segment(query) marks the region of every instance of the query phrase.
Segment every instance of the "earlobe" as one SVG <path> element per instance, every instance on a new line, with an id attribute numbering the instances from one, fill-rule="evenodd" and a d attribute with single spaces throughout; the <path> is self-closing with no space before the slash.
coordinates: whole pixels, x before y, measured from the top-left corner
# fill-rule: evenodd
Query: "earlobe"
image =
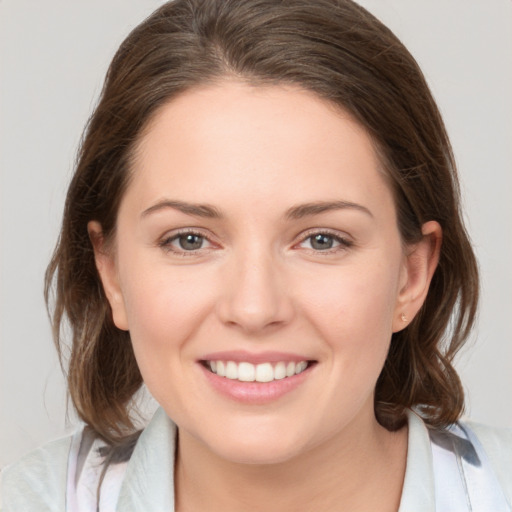
<path id="1" fill-rule="evenodd" d="M 422 226 L 422 239 L 417 243 L 409 247 L 404 264 L 404 282 L 399 292 L 396 305 L 393 323 L 393 332 L 397 332 L 407 327 L 418 312 L 426 299 L 431 281 L 438 264 L 442 240 L 442 229 L 437 221 L 429 221 Z"/>
<path id="2" fill-rule="evenodd" d="M 111 249 L 107 248 L 100 223 L 96 221 L 90 221 L 88 224 L 88 232 L 94 251 L 95 262 L 105 294 L 111 307 L 114 324 L 121 330 L 128 330 L 127 316 L 122 291 L 120 286 L 115 257 Z"/>

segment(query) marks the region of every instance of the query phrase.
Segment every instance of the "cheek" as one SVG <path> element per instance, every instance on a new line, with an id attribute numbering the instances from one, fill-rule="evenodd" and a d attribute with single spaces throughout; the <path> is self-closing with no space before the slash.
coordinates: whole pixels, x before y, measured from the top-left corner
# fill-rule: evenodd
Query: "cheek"
<path id="1" fill-rule="evenodd" d="M 304 315 L 328 343 L 330 351 L 351 351 L 354 359 L 358 360 L 368 356 L 369 351 L 379 358 L 385 357 L 391 336 L 395 305 L 397 297 L 399 270 L 398 265 L 382 265 L 374 262 L 331 270 L 323 275 L 317 274 L 308 281 L 312 284 L 304 286 L 308 279 L 301 280 L 299 295 L 303 297 L 302 306 Z"/>
<path id="2" fill-rule="evenodd" d="M 134 262 L 125 267 L 125 274 L 128 278 L 124 280 L 123 294 L 125 301 L 130 333 L 137 360 L 143 374 L 149 370 L 154 371 L 159 367 L 166 368 L 171 360 L 175 360 L 182 355 L 182 350 L 200 327 L 201 323 L 208 314 L 214 301 L 213 294 L 215 281 L 192 267 L 173 268 L 165 265 L 157 266 Z M 150 268 L 147 272 L 141 273 L 141 268 Z"/>

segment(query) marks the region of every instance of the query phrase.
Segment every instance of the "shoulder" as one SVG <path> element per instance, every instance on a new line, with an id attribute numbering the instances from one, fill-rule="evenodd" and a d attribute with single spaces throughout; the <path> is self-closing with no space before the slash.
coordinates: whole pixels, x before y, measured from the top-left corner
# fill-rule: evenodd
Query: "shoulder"
<path id="1" fill-rule="evenodd" d="M 75 434 L 47 444 L 30 453 L 14 464 L 2 469 L 2 512 L 17 511 L 22 510 L 27 512 L 34 511 L 42 512 L 49 510 L 65 510 L 65 494 L 67 479 L 67 472 L 69 455 Z"/>
<path id="2" fill-rule="evenodd" d="M 489 427 L 468 421 L 461 421 L 443 429 L 430 428 L 416 411 L 408 411 L 409 441 L 406 470 L 400 511 L 427 511 L 434 510 L 443 511 L 466 510 L 464 504 L 471 506 L 471 510 L 494 511 L 511 510 L 512 496 L 512 430 Z"/>
<path id="3" fill-rule="evenodd" d="M 173 480 L 174 454 L 176 428 L 162 410 L 158 410 L 138 440 L 128 460 L 108 464 L 106 468 L 101 448 L 106 444 L 96 437 L 91 430 L 81 427 L 75 434 L 48 444 L 34 451 L 2 471 L 2 512 L 32 512 L 65 511 L 96 512 L 99 508 L 103 512 L 114 512 L 119 502 L 121 510 L 165 510 L 173 500 L 173 492 L 167 483 Z M 169 453 L 171 457 L 162 457 L 162 453 Z"/>
<path id="4" fill-rule="evenodd" d="M 99 450 L 105 444 L 88 429 L 81 426 L 73 435 L 47 444 L 23 457 L 20 461 L 2 470 L 2 512 L 34 512 L 76 510 L 83 512 L 95 512 L 99 506 L 105 512 L 114 511 L 127 463 L 112 464 L 104 470 L 104 459 Z M 98 493 L 101 485 L 100 501 L 98 503 Z"/>
<path id="5" fill-rule="evenodd" d="M 461 422 L 461 426 L 469 432 L 473 433 L 474 437 L 481 445 L 488 458 L 491 465 L 509 501 L 512 502 L 512 428 L 500 428 L 492 427 L 469 421 Z"/>

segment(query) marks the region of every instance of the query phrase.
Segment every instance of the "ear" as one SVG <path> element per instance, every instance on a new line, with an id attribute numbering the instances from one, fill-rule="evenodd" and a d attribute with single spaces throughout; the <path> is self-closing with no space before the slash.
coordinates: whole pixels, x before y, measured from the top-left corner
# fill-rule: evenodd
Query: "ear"
<path id="1" fill-rule="evenodd" d="M 422 306 L 427 296 L 431 280 L 438 264 L 442 240 L 442 229 L 437 221 L 429 221 L 422 226 L 422 239 L 417 243 L 410 245 L 405 256 L 401 286 L 397 300 L 393 320 L 393 332 L 397 332 L 405 328 L 411 322 Z"/>
<path id="2" fill-rule="evenodd" d="M 102 283 L 105 294 L 111 307 L 114 324 L 121 330 L 128 330 L 128 325 L 125 304 L 119 281 L 116 260 L 114 252 L 111 248 L 107 248 L 100 222 L 94 221 L 88 222 L 88 231 L 89 237 L 93 246 L 96 266 Z"/>

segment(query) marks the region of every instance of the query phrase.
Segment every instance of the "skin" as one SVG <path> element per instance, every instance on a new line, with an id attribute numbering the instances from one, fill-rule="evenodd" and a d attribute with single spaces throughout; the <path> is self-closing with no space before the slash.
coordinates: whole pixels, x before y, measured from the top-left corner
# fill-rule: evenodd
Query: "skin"
<path id="1" fill-rule="evenodd" d="M 88 224 L 98 267 L 117 327 L 130 331 L 136 357 L 147 387 L 180 429 L 175 487 L 178 510 L 270 510 L 398 510 L 405 469 L 408 429 L 391 434 L 376 422 L 373 406 L 375 384 L 385 360 L 392 333 L 404 328 L 422 306 L 438 259 L 442 231 L 435 221 L 424 224 L 422 242 L 404 247 L 398 229 L 393 198 L 368 135 L 355 120 L 307 91 L 285 86 L 254 87 L 231 80 L 214 85 L 190 90 L 162 107 L 140 138 L 132 179 L 120 206 L 115 243 L 107 251 L 98 222 Z M 223 396 L 208 383 L 198 359 L 210 352 L 239 349 L 255 354 L 270 350 L 298 354 L 316 362 L 300 386 L 278 399 L 262 405 L 241 403 Z M 285 214 L 297 205 L 339 201 L 357 205 L 291 218 Z M 211 205 L 223 215 L 219 218 L 191 214 L 161 204 L 168 200 Z M 202 236 L 199 250 L 188 252 L 180 246 L 177 230 L 191 229 Z M 333 248 L 323 251 L 312 245 L 311 235 L 325 232 Z"/>

